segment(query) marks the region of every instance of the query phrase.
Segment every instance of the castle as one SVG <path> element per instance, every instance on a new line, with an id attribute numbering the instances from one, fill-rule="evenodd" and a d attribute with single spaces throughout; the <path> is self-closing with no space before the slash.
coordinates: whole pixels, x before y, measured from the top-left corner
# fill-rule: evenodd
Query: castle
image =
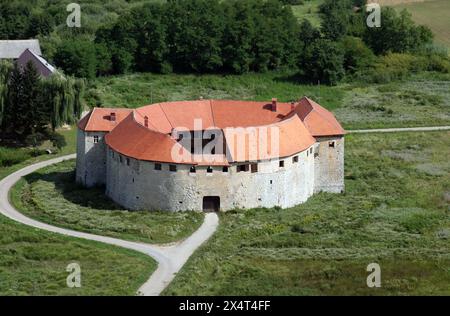
<path id="1" fill-rule="evenodd" d="M 344 191 L 344 131 L 332 113 L 310 99 L 305 97 L 297 102 L 282 103 L 273 98 L 271 102 L 260 102 L 217 100 L 204 100 L 158 103 L 135 109 L 117 109 L 95 108 L 78 122 L 76 176 L 77 182 L 87 187 L 104 186 L 107 196 L 129 210 L 148 210 L 185 211 L 189 210 L 224 211 L 238 208 L 275 207 L 288 208 L 302 203 L 319 191 L 339 193 Z"/>

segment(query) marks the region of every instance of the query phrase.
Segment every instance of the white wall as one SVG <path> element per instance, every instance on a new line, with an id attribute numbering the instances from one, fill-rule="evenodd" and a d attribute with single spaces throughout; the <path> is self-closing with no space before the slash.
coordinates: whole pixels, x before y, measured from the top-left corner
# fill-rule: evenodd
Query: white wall
<path id="1" fill-rule="evenodd" d="M 315 151 L 315 187 L 314 192 L 322 192 L 339 193 L 343 192 L 345 188 L 344 183 L 344 137 L 322 137 L 316 139 L 317 141 Z M 335 148 L 329 146 L 329 142 L 335 142 Z"/>
<path id="2" fill-rule="evenodd" d="M 177 165 L 177 172 L 169 172 L 169 164 L 162 164 L 162 171 L 154 170 L 154 162 L 138 161 L 130 158 L 130 163 L 128 167 L 126 157 L 122 156 L 122 163 L 118 153 L 111 150 L 107 150 L 106 175 L 106 194 L 116 202 L 132 210 L 164 210 L 171 211 L 202 210 L 203 196 L 219 196 L 222 211 L 238 208 L 270 207 L 279 206 L 283 208 L 294 206 L 306 201 L 313 194 L 314 188 L 314 155 L 305 151 L 299 154 L 299 162 L 294 164 L 291 157 L 285 158 L 285 168 L 279 168 L 279 160 L 268 161 L 258 163 L 258 173 L 251 173 L 251 169 L 247 172 L 237 172 L 237 165 L 229 167 L 228 173 L 222 172 L 222 167 L 214 167 L 213 174 L 208 174 L 205 167 L 197 167 L 197 172 L 193 174 L 189 172 L 190 165 Z"/>
<path id="3" fill-rule="evenodd" d="M 104 185 L 106 177 L 106 146 L 104 140 L 105 133 L 101 132 L 85 132 L 78 129 L 77 134 L 77 152 L 76 175 L 76 181 L 84 186 L 89 187 Z M 99 142 L 94 144 L 94 136 L 99 136 Z"/>

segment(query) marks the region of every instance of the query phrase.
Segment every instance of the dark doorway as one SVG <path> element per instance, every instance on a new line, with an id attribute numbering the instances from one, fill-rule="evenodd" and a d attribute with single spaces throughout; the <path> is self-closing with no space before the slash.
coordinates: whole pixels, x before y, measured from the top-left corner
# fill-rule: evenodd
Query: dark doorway
<path id="1" fill-rule="evenodd" d="M 212 196 L 208 196 L 210 197 L 204 197 L 203 200 L 203 211 L 206 212 L 218 212 L 220 209 L 220 197 Z"/>

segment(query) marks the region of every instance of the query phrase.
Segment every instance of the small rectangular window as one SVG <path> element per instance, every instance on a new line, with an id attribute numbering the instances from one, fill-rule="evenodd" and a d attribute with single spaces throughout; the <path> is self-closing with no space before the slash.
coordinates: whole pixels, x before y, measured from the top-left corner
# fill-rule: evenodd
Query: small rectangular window
<path id="1" fill-rule="evenodd" d="M 247 172 L 249 169 L 249 165 L 238 165 L 237 168 L 237 172 Z"/>
<path id="2" fill-rule="evenodd" d="M 93 139 L 95 144 L 99 142 L 99 136 L 94 136 L 94 138 Z"/>
<path id="3" fill-rule="evenodd" d="M 207 173 L 213 173 L 213 168 L 209 166 L 207 169 Z"/>
<path id="4" fill-rule="evenodd" d="M 155 168 L 153 169 L 158 170 L 162 170 L 162 165 L 159 163 L 155 163 Z"/>
<path id="5" fill-rule="evenodd" d="M 177 170 L 177 166 L 175 165 L 169 165 L 169 171 L 174 172 L 178 171 Z"/>
<path id="6" fill-rule="evenodd" d="M 298 156 L 294 156 L 292 160 L 293 163 L 298 163 L 299 159 L 299 157 Z"/>
<path id="7" fill-rule="evenodd" d="M 331 142 L 329 142 L 329 147 L 331 148 L 335 148 L 335 142 L 333 141 Z"/>
<path id="8" fill-rule="evenodd" d="M 312 154 L 313 150 L 312 146 L 310 149 L 310 154 Z"/>
<path id="9" fill-rule="evenodd" d="M 279 162 L 279 166 L 280 168 L 284 168 L 285 164 L 284 165 L 284 160 L 280 160 Z"/>
<path id="10" fill-rule="evenodd" d="M 257 173 L 258 171 L 258 164 L 252 164 L 251 167 L 251 172 L 253 173 Z"/>
<path id="11" fill-rule="evenodd" d="M 229 171 L 229 168 L 226 166 L 224 166 L 222 170 L 225 174 L 226 173 Z"/>
<path id="12" fill-rule="evenodd" d="M 128 158 L 126 158 L 126 162 L 127 166 L 130 166 L 130 159 Z"/>
<path id="13" fill-rule="evenodd" d="M 197 167 L 194 166 L 190 167 L 190 173 L 196 173 L 196 168 Z"/>
<path id="14" fill-rule="evenodd" d="M 119 160 L 121 164 L 123 161 L 123 159 L 121 155 L 119 155 Z"/>

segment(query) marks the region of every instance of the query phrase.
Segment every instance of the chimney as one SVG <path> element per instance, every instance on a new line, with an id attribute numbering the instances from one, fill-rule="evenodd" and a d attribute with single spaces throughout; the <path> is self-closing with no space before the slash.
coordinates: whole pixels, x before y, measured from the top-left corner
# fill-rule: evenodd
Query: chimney
<path id="1" fill-rule="evenodd" d="M 148 128 L 148 121 L 149 119 L 146 115 L 144 118 L 144 126 Z"/>
<path id="2" fill-rule="evenodd" d="M 116 120 L 116 113 L 115 112 L 111 112 L 110 115 L 110 120 L 111 122 L 115 122 Z"/>
<path id="3" fill-rule="evenodd" d="M 275 112 L 277 111 L 277 98 L 272 98 L 272 111 Z"/>

